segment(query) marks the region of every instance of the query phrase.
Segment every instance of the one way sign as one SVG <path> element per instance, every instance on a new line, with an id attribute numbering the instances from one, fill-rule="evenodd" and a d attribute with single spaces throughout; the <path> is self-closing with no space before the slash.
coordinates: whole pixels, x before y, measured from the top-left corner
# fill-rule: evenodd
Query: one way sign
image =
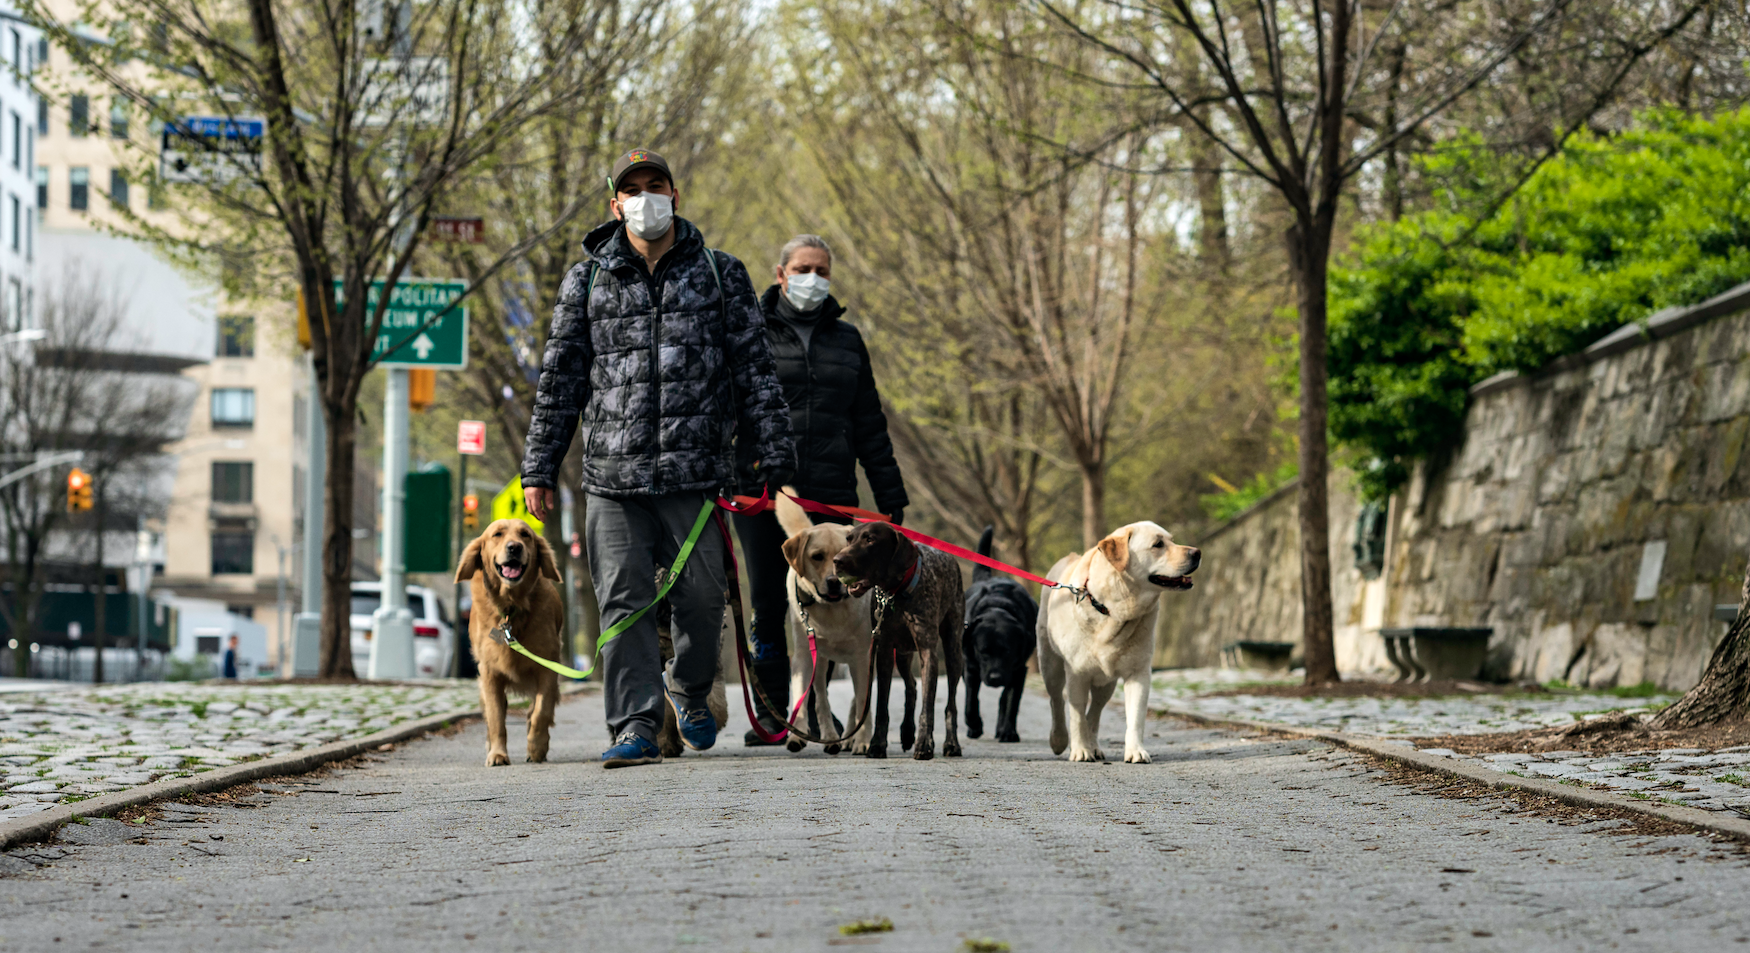
<path id="1" fill-rule="evenodd" d="M 397 282 L 372 352 L 372 359 L 386 366 L 458 369 L 466 367 L 468 318 L 465 305 L 455 303 L 467 286 L 463 281 L 431 279 L 404 279 Z M 367 296 L 366 321 L 381 298 L 383 282 L 373 281 Z M 337 304 L 342 298 L 341 282 L 336 280 Z"/>

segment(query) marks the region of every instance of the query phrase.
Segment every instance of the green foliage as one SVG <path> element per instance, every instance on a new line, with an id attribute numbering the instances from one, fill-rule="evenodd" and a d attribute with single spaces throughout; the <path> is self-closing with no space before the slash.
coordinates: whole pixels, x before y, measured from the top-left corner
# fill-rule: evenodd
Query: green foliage
<path id="1" fill-rule="evenodd" d="M 1206 514 L 1215 520 L 1225 522 L 1241 514 L 1298 476 L 1298 464 L 1293 461 L 1282 463 L 1273 473 L 1261 473 L 1255 476 L 1251 482 L 1220 493 L 1201 496 L 1199 500 Z"/>
<path id="2" fill-rule="evenodd" d="M 1532 372 L 1664 307 L 1696 303 L 1750 279 L 1750 110 L 1706 120 L 1669 111 L 1645 115 L 1639 129 L 1611 137 L 1579 136 L 1531 178 L 1513 199 L 1480 224 L 1457 211 L 1433 210 L 1361 232 L 1355 251 L 1331 276 L 1330 351 L 1331 432 L 1337 440 L 1382 462 L 1359 477 L 1364 496 L 1379 499 L 1401 484 L 1414 460 L 1440 453 L 1460 437 L 1470 385 L 1502 371 Z M 1472 208 L 1502 189 L 1485 149 L 1468 145 L 1431 162 L 1432 176 L 1448 184 L 1437 200 L 1448 209 Z"/>
<path id="3" fill-rule="evenodd" d="M 198 681 L 213 677 L 215 673 L 212 659 L 204 656 L 197 656 L 191 659 L 184 659 L 172 657 L 165 660 L 164 679 L 168 681 Z"/>

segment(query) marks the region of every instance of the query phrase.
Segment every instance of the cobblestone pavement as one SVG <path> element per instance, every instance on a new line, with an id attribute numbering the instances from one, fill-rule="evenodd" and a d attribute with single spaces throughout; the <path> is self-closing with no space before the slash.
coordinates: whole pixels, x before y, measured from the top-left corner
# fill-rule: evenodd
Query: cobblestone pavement
<path id="1" fill-rule="evenodd" d="M 98 820 L 65 828 L 59 842 L 0 853 L 0 950 L 436 950 L 783 953 L 852 946 L 921 953 L 1199 950 L 1250 953 L 1450 949 L 1463 951 L 1740 950 L 1750 937 L 1742 906 L 1750 875 L 1745 855 L 1696 837 L 1610 833 L 1617 823 L 1528 815 L 1503 798 L 1445 799 L 1388 782 L 1365 761 L 1321 743 L 1151 722 L 1152 765 L 1070 764 L 1044 747 L 1045 701 L 1030 694 L 1021 708 L 1021 744 L 969 740 L 964 759 L 879 760 L 741 747 L 739 714 L 718 748 L 653 766 L 603 772 L 594 762 L 605 740 L 597 694 L 560 705 L 551 763 L 484 769 L 481 726 L 372 754 L 361 766 L 264 786 L 262 794 L 226 804 L 167 804 L 146 824 Z M 847 937 L 841 925 L 889 918 L 892 932 Z M 1108 752 L 1120 746 L 1121 719 L 1115 709 L 1102 722 Z"/>
<path id="2" fill-rule="evenodd" d="M 8 691 L 0 699 L 0 821 L 35 813 L 56 804 L 143 784 L 168 776 L 180 776 L 377 731 L 402 721 L 469 707 L 479 699 L 473 682 L 453 683 L 374 685 L 147 683 L 66 689 L 34 694 Z"/>
<path id="3" fill-rule="evenodd" d="M 1629 698 L 1603 694 L 1484 694 L 1415 699 L 1338 698 L 1300 699 L 1261 695 L 1205 696 L 1259 682 L 1296 683 L 1299 679 L 1226 669 L 1196 669 L 1156 673 L 1150 704 L 1194 711 L 1211 717 L 1236 718 L 1382 737 L 1480 734 L 1517 731 L 1566 724 L 1613 709 L 1642 713 L 1675 701 L 1676 694 Z M 1421 748 L 1417 750 L 1512 775 L 1540 777 L 1715 811 L 1750 815 L 1750 745 L 1719 750 L 1687 749 L 1650 750 L 1600 757 L 1569 751 L 1461 756 L 1446 748 Z"/>

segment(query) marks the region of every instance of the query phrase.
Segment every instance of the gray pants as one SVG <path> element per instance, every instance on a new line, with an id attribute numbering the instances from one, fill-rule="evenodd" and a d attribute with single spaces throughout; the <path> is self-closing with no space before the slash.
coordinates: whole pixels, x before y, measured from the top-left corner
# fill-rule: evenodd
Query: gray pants
<path id="1" fill-rule="evenodd" d="M 708 496 L 703 493 L 681 493 L 651 497 L 609 498 L 590 494 L 587 499 L 586 533 L 588 556 L 604 630 L 651 603 L 657 595 L 656 568 L 670 568 Z M 682 574 L 666 596 L 673 610 L 672 630 L 674 654 L 670 677 L 676 695 L 687 709 L 704 708 L 716 674 L 726 590 L 724 540 L 716 525 L 706 525 Z M 613 738 L 629 730 L 654 743 L 662 721 L 663 671 L 655 609 L 602 648 L 599 659 L 608 727 Z"/>

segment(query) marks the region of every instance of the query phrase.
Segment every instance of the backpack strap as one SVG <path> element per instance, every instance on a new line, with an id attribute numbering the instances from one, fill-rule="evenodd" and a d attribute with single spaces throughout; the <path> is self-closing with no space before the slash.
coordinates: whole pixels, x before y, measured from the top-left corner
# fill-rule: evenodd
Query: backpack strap
<path id="1" fill-rule="evenodd" d="M 723 321 L 727 325 L 727 302 L 723 292 L 723 286 L 718 264 L 716 258 L 716 250 L 706 247 L 705 254 L 719 294 L 720 304 L 720 313 Z"/>

